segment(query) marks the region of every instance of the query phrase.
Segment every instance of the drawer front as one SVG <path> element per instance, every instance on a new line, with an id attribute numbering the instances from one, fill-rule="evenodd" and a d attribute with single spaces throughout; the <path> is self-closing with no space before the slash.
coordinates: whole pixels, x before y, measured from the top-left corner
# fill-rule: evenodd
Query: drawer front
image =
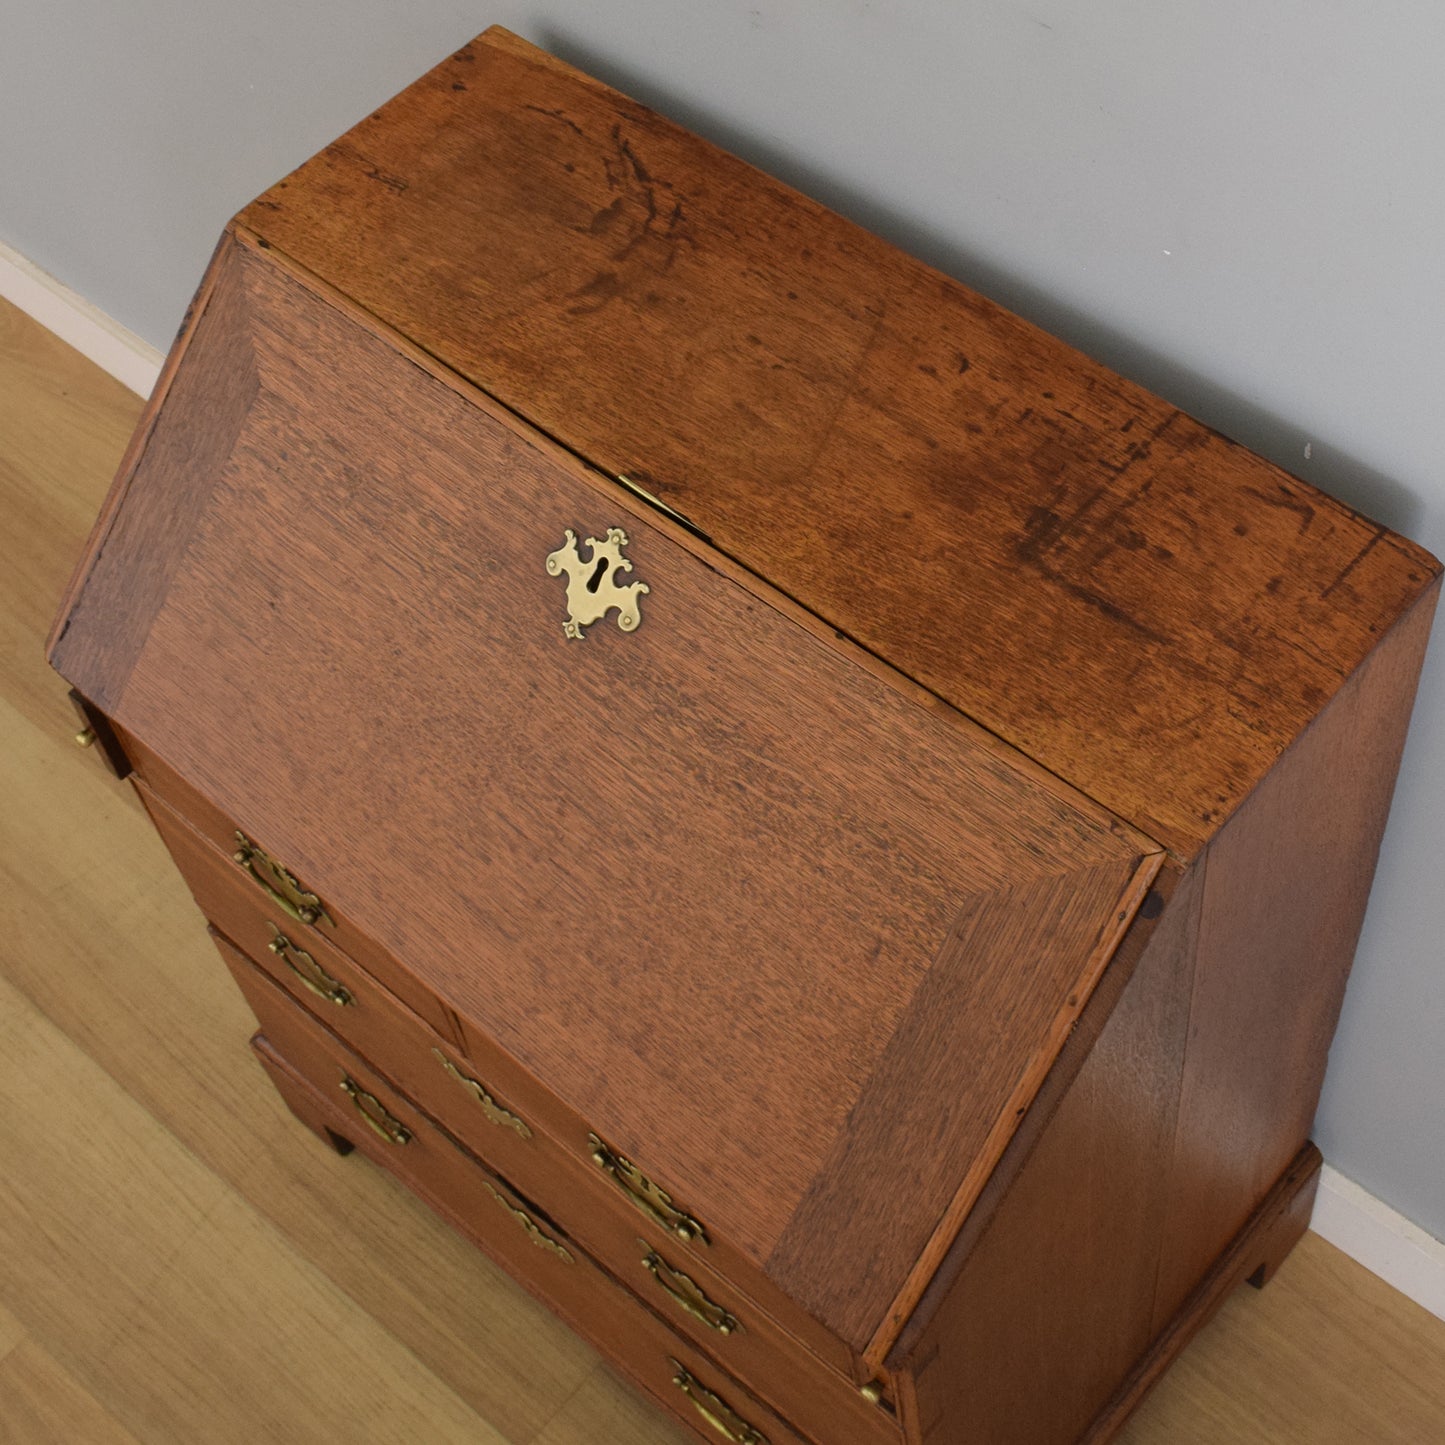
<path id="1" fill-rule="evenodd" d="M 311 881 L 302 877 L 297 890 L 275 870 L 290 873 L 290 860 L 265 853 L 264 842 L 227 815 L 148 748 L 122 730 L 122 743 L 135 768 L 137 791 L 194 892 L 198 892 L 190 867 L 178 850 L 177 823 L 182 822 L 224 859 L 224 869 L 261 911 L 310 952 L 314 943 L 329 944 L 345 951 L 443 1036 L 450 1038 L 455 1030 L 450 1015 L 436 997 L 350 922 L 322 892 L 316 895 L 320 912 L 313 923 L 298 915 L 311 910 L 299 900 Z M 193 844 L 181 846 L 187 857 L 200 857 Z M 156 809 L 157 798 L 170 810 L 170 817 Z"/>
<path id="2" fill-rule="evenodd" d="M 253 1047 L 279 1091 L 301 1117 L 323 1123 L 393 1174 L 623 1370 L 681 1422 L 712 1442 L 724 1437 L 756 1445 L 806 1445 L 801 1436 L 706 1355 L 681 1338 L 609 1278 L 572 1239 L 529 1201 L 450 1142 L 362 1061 L 315 1028 L 296 1030 L 270 1010 Z M 823 1445 L 852 1436 L 821 1436 Z"/>
<path id="3" fill-rule="evenodd" d="M 400 1003 L 347 956 L 261 899 L 245 874 L 140 783 L 139 790 L 174 859 L 209 921 L 300 1004 L 377 1065 L 396 1086 L 488 1163 L 540 1199 L 585 1202 L 585 1217 L 576 1223 L 589 1245 L 621 1278 L 704 1344 L 718 1336 L 717 1349 L 726 1358 L 785 1389 L 796 1372 L 817 1377 L 821 1389 L 836 1390 L 838 1374 L 844 1377 L 845 1413 L 855 1416 L 855 1433 L 889 1438 L 893 1422 L 855 1390 L 850 1356 L 837 1341 L 784 1297 L 757 1278 L 745 1263 L 711 1258 L 718 1245 L 690 1245 L 642 1210 L 617 1171 L 598 1165 L 588 1128 L 475 1029 L 468 1030 L 465 1054 Z"/>
<path id="4" fill-rule="evenodd" d="M 420 1106 L 491 1167 L 534 1200 L 583 1247 L 670 1324 L 747 1381 L 752 1389 L 818 1438 L 887 1444 L 900 1438 L 893 1416 L 864 1398 L 851 1381 L 825 1368 L 734 1288 L 698 1266 L 645 1218 L 604 1195 L 599 1200 L 589 1195 L 542 1135 L 523 1139 L 511 1128 L 477 1124 L 469 1109 L 458 1109 L 448 1074 L 431 1064 L 430 1049 L 424 1065 L 410 1075 L 421 1080 L 429 1097 L 418 1099 L 383 1061 L 368 1077 L 386 1077 L 409 1103 Z M 238 950 L 213 932 L 217 946 L 273 1043 L 292 1054 L 312 1047 L 314 1040 L 334 1051 L 340 1046 L 317 1032 L 315 1024 L 287 1004 Z M 399 1056 L 394 1042 L 386 1058 Z M 354 1033 L 347 1040 L 362 1046 Z"/>

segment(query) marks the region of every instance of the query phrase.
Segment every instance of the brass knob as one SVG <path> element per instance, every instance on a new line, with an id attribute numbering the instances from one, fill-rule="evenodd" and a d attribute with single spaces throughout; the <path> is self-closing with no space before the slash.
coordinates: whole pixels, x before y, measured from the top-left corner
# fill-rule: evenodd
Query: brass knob
<path id="1" fill-rule="evenodd" d="M 86 727 L 74 735 L 75 744 L 82 748 L 90 748 L 96 741 L 96 733 L 92 728 Z"/>
<path id="2" fill-rule="evenodd" d="M 877 1405 L 883 1397 L 883 1386 L 880 1381 L 874 1380 L 862 1386 L 860 1392 L 868 1402 Z"/>

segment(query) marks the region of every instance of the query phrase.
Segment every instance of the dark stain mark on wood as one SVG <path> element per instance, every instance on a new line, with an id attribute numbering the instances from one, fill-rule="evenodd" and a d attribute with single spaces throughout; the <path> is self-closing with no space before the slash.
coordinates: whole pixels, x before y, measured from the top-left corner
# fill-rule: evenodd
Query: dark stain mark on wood
<path id="1" fill-rule="evenodd" d="M 1042 568 L 1044 575 L 1068 594 L 1139 636 L 1159 646 L 1166 646 L 1169 642 L 1163 635 L 1139 621 L 1110 599 L 1091 589 L 1074 582 L 1047 568 Z"/>
<path id="2" fill-rule="evenodd" d="M 336 159 L 356 165 L 366 176 L 398 194 L 404 193 L 408 188 L 408 182 L 399 176 L 386 172 L 377 164 L 343 141 L 337 141 L 328 148 L 326 154 Z"/>
<path id="3" fill-rule="evenodd" d="M 1385 529 L 1380 528 L 1322 592 L 1321 599 L 1327 597 L 1343 584 L 1353 571 L 1385 536 Z"/>
<path id="4" fill-rule="evenodd" d="M 550 109 L 535 105 L 526 105 L 524 109 L 558 121 L 567 127 L 580 137 L 585 138 L 585 134 L 578 124 L 559 108 Z"/>
<path id="5" fill-rule="evenodd" d="M 1284 509 L 1294 513 L 1300 517 L 1299 531 L 1301 535 L 1308 530 L 1315 518 L 1315 508 L 1301 497 L 1297 496 L 1281 483 L 1277 493 L 1272 493 L 1248 486 L 1241 487 L 1241 491 L 1272 507 Z"/>
<path id="6" fill-rule="evenodd" d="M 588 234 L 599 235 L 610 229 L 623 218 L 626 202 L 620 195 L 608 206 L 598 211 L 585 229 Z"/>
<path id="7" fill-rule="evenodd" d="M 574 305 L 568 308 L 569 314 L 576 315 L 591 314 L 600 310 L 621 293 L 622 287 L 616 272 L 605 271 L 599 273 L 573 294 L 576 299 L 589 304 Z"/>

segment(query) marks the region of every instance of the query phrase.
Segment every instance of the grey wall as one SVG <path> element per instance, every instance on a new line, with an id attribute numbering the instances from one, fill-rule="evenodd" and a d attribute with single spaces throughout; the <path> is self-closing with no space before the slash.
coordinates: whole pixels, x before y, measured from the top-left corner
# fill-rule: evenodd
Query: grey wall
<path id="1" fill-rule="evenodd" d="M 485 25 L 498 20 L 728 146 L 1054 331 L 1284 466 L 1445 555 L 1445 479 L 1441 479 L 1445 317 L 1445 7 L 1406 0 L 935 0 L 713 0 L 707 4 L 643 0 L 246 0 L 0 0 L 0 237 L 157 345 L 167 344 L 223 222 L 243 203 Z M 1445 894 L 1440 827 L 1445 818 L 1445 643 L 1432 650 L 1359 958 L 1334 1052 L 1316 1135 L 1332 1163 L 1439 1237 L 1445 1237 Z"/>

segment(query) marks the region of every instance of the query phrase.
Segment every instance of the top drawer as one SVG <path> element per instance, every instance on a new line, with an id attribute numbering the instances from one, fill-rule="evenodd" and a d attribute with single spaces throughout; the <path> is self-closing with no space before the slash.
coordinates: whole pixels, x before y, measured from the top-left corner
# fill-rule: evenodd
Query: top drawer
<path id="1" fill-rule="evenodd" d="M 222 249 L 203 317 L 56 652 L 85 670 L 99 612 L 108 618 L 107 675 L 74 679 L 131 735 L 317 893 L 355 935 L 347 949 L 371 967 L 368 940 L 706 1221 L 710 1232 L 850 1349 L 878 1359 L 1000 1154 L 1159 864 L 1156 848 L 885 668 L 270 253 L 238 243 Z M 577 638 L 564 634 L 569 612 L 583 626 L 614 580 L 634 592 Z M 584 543 L 613 533 L 634 570 L 608 574 Z M 867 539 L 857 538 L 857 585 L 869 586 Z"/>

